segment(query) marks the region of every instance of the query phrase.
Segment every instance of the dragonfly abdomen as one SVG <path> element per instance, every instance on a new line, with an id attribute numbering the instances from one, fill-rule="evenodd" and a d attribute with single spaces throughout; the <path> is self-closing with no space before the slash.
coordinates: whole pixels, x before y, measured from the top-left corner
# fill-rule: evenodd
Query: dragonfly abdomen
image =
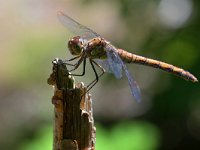
<path id="1" fill-rule="evenodd" d="M 176 75 L 183 78 L 183 79 L 188 80 L 193 82 L 197 82 L 198 81 L 196 77 L 190 73 L 189 72 L 177 67 L 167 63 L 163 62 L 148 58 L 133 54 L 128 52 L 121 49 L 118 49 L 118 53 L 122 60 L 127 63 L 135 63 L 144 65 L 149 66 L 163 70 Z"/>

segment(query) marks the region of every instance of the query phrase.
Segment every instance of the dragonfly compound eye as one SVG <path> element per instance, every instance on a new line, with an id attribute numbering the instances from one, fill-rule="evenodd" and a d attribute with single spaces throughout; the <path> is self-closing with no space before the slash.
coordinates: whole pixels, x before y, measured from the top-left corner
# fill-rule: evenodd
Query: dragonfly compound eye
<path id="1" fill-rule="evenodd" d="M 82 43 L 80 39 L 80 36 L 75 36 L 77 37 L 73 37 L 73 38 L 69 40 L 68 45 L 69 50 L 72 55 L 77 55 L 81 54 L 82 50 Z"/>

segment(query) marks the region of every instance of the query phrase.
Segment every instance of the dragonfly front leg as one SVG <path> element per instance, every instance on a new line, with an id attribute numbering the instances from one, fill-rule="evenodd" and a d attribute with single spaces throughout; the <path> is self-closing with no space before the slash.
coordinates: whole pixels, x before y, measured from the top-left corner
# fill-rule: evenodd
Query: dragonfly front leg
<path id="1" fill-rule="evenodd" d="M 74 57 L 68 60 L 65 60 L 64 63 L 66 65 L 72 66 L 76 66 L 77 64 L 78 63 L 74 64 L 68 63 L 69 62 L 77 59 L 81 57 L 81 55 Z"/>
<path id="2" fill-rule="evenodd" d="M 71 74 L 69 75 L 78 76 L 84 76 L 85 74 L 86 60 L 86 58 L 84 58 L 80 63 L 80 64 L 77 65 L 75 64 L 76 65 L 74 69 L 70 70 L 69 72 L 73 71 L 78 68 L 78 67 L 81 63 L 83 61 L 83 69 L 82 74 Z M 77 67 L 77 68 L 76 69 L 76 67 Z"/>
<path id="3" fill-rule="evenodd" d="M 72 61 L 76 59 L 81 57 L 83 55 L 79 55 L 77 56 L 72 58 L 68 60 L 65 61 Z"/>
<path id="4" fill-rule="evenodd" d="M 102 67 L 93 60 L 91 59 L 89 59 L 90 63 L 95 74 L 95 78 L 96 76 L 95 80 L 92 81 L 87 87 L 87 92 L 97 83 L 99 79 L 105 72 L 104 68 Z M 94 66 L 94 64 L 101 69 L 102 73 L 99 75 L 98 75 Z"/>
<path id="5" fill-rule="evenodd" d="M 70 64 L 75 67 L 68 72 L 71 72 L 75 70 L 79 67 L 82 62 L 83 62 L 83 70 L 82 74 L 71 74 L 69 75 L 78 76 L 83 76 L 85 73 L 86 60 L 87 56 L 86 58 L 86 53 L 82 53 L 82 54 L 69 60 L 70 61 L 74 60 L 80 57 L 81 57 L 76 64 Z"/>

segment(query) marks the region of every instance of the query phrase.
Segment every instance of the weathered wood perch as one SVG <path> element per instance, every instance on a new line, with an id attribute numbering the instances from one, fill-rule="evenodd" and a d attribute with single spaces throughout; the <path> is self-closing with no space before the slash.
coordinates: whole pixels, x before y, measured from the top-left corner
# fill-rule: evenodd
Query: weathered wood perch
<path id="1" fill-rule="evenodd" d="M 86 91 L 86 87 L 84 87 L 83 83 L 79 83 L 75 85 L 74 78 L 68 74 L 68 71 L 66 67 L 60 59 L 56 59 L 52 62 L 53 64 L 53 72 L 50 76 L 48 80 L 48 84 L 53 85 L 55 90 L 52 99 L 52 103 L 54 104 L 55 120 L 54 127 L 53 150 L 95 150 L 95 141 L 96 139 L 95 134 L 96 130 L 94 125 L 92 105 L 92 101 L 90 95 Z"/>

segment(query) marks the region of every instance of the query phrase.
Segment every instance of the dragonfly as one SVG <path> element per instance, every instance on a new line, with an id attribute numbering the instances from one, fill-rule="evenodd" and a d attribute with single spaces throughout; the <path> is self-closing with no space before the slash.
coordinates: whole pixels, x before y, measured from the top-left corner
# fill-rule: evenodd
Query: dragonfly
<path id="1" fill-rule="evenodd" d="M 128 80 L 129 85 L 133 96 L 137 102 L 141 102 L 141 96 L 140 89 L 137 83 L 126 67 L 125 63 L 134 63 L 148 66 L 160 69 L 178 76 L 186 80 L 194 82 L 198 82 L 197 78 L 193 75 L 187 71 L 183 69 L 167 63 L 149 58 L 130 53 L 122 49 L 116 47 L 97 33 L 91 29 L 79 23 L 67 15 L 60 11 L 57 14 L 58 18 L 63 25 L 71 32 L 76 35 L 68 41 L 68 48 L 70 52 L 74 57 L 64 62 L 68 65 L 75 66 L 71 71 L 75 70 L 83 63 L 83 73 L 75 76 L 83 76 L 85 73 L 86 59 L 88 59 L 94 72 L 96 78 L 87 86 L 90 90 L 98 81 L 101 76 L 106 72 L 112 73 L 118 79 L 122 78 L 122 73 L 124 72 Z M 102 72 L 98 76 L 95 66 L 99 68 Z M 66 63 L 74 60 L 79 60 L 74 64 Z"/>

